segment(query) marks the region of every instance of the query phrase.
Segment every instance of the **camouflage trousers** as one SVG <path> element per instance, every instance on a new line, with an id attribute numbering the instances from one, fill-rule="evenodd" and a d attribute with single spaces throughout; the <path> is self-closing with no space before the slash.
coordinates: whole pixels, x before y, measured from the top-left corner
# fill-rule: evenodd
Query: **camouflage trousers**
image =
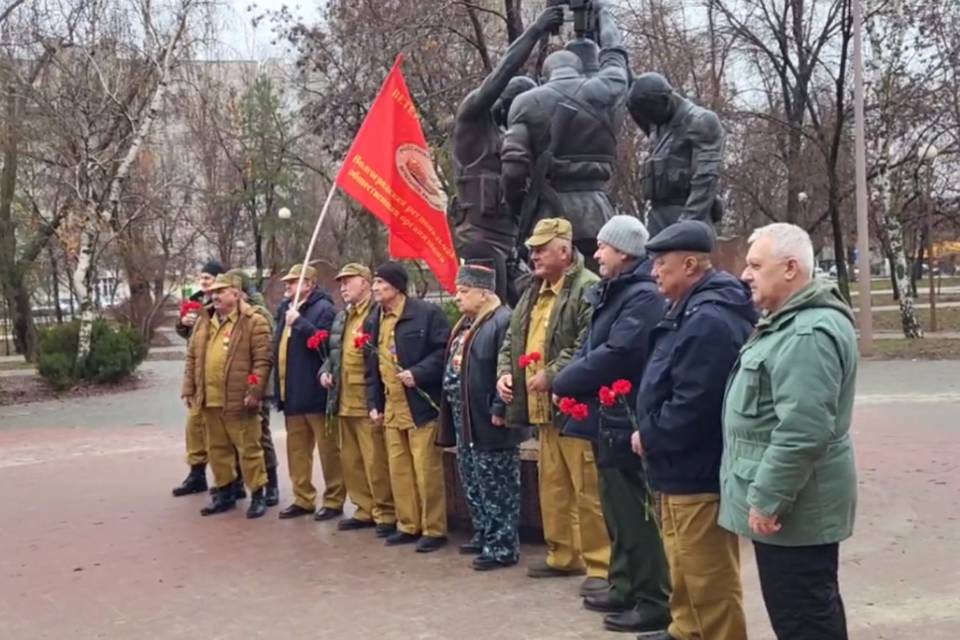
<path id="1" fill-rule="evenodd" d="M 519 557 L 520 477 L 521 466 L 518 447 L 493 451 L 479 451 L 460 440 L 458 431 L 457 456 L 458 470 L 471 518 L 474 533 L 471 543 L 482 546 L 484 555 L 503 561 L 515 561 Z"/>

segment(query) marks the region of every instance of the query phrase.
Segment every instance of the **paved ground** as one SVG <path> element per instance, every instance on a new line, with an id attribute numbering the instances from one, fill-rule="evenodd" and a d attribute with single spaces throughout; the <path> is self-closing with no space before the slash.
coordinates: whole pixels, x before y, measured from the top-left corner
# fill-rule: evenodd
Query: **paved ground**
<path id="1" fill-rule="evenodd" d="M 69 639 L 290 638 L 496 638 L 505 640 L 616 637 L 601 630 L 599 616 L 579 608 L 576 580 L 534 582 L 520 568 L 478 575 L 451 548 L 424 558 L 407 549 L 386 549 L 368 533 L 339 533 L 334 526 L 306 521 L 244 520 L 240 511 L 208 520 L 198 515 L 203 497 L 172 499 L 168 490 L 185 473 L 181 460 L 183 409 L 175 402 L 179 362 L 147 363 L 153 386 L 119 395 L 0 408 L 0 483 L 8 500 L 0 524 L 0 638 L 7 640 Z M 843 547 L 842 581 L 854 640 L 914 638 L 954 640 L 960 636 L 960 449 L 960 363 L 873 362 L 864 364 L 855 426 L 861 482 L 860 518 L 856 537 Z M 751 639 L 771 640 L 748 547 L 744 547 L 743 567 Z M 524 548 L 525 561 L 537 557 L 540 548 Z"/>

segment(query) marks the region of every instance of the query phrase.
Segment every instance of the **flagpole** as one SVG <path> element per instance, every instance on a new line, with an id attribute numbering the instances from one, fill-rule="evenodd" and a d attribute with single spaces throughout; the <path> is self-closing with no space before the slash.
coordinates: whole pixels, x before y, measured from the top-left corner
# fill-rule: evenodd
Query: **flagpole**
<path id="1" fill-rule="evenodd" d="M 322 224 L 332 201 L 333 197 L 337 190 L 337 185 L 335 181 L 331 187 L 314 229 L 306 254 L 302 263 L 303 267 L 300 274 L 293 304 L 291 308 L 296 309 L 299 304 L 301 287 L 305 277 L 305 272 L 306 268 L 309 264 Z"/>

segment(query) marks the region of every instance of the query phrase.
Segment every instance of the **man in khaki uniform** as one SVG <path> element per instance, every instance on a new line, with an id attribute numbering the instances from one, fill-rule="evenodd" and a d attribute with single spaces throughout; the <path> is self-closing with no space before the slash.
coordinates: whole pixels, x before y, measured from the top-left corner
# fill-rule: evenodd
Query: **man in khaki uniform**
<path id="1" fill-rule="evenodd" d="M 528 567 L 528 576 L 536 578 L 588 575 L 581 588 L 581 595 L 587 596 L 606 591 L 610 556 L 610 543 L 599 499 L 598 474 L 591 444 L 588 440 L 561 434 L 565 419 L 553 409 L 550 396 L 553 379 L 571 360 L 585 339 L 589 325 L 591 308 L 584 295 L 587 288 L 598 281 L 598 277 L 584 267 L 583 258 L 572 246 L 573 231 L 570 222 L 561 218 L 548 218 L 538 222 L 532 236 L 525 242 L 531 251 L 534 276 L 516 307 L 499 356 L 497 389 L 507 406 L 507 427 L 537 426 L 539 441 L 539 486 L 544 535 L 548 550 L 546 559 Z M 539 353 L 541 358 L 526 368 L 519 367 L 520 356 Z"/>
<path id="2" fill-rule="evenodd" d="M 208 459 L 207 454 L 205 430 L 202 419 L 202 410 L 198 407 L 194 407 L 189 410 L 185 429 L 186 461 L 190 468 L 190 472 L 181 484 L 173 489 L 172 496 L 178 497 L 207 491 L 206 468 Z M 203 306 L 198 310 L 185 312 L 177 321 L 175 327 L 177 334 L 189 341 L 193 328 L 201 315 L 209 315 L 213 313 L 212 304 L 208 290 L 217 276 L 224 272 L 224 266 L 216 261 L 208 261 L 201 269 L 198 280 L 199 289 L 188 299 Z"/>
<path id="3" fill-rule="evenodd" d="M 378 268 L 373 286 L 374 296 L 379 306 L 368 318 L 364 329 L 372 338 L 365 355 L 368 406 L 372 422 L 385 425 L 390 476 L 399 530 L 386 538 L 387 546 L 416 543 L 418 552 L 433 552 L 447 543 L 446 502 L 441 449 L 435 446 L 438 427 L 438 412 L 444 364 L 444 353 L 451 328 L 440 307 L 406 295 L 409 277 L 401 264 L 388 262 Z"/>
<path id="4" fill-rule="evenodd" d="M 316 286 L 317 274 L 312 266 L 295 265 L 282 279 L 286 286 L 286 299 L 278 308 L 276 349 L 277 369 L 274 394 L 279 409 L 285 414 L 288 464 L 295 502 L 278 514 L 283 519 L 315 514 L 317 491 L 313 484 L 313 460 L 315 448 L 320 457 L 325 486 L 322 505 L 315 515 L 316 521 L 328 520 L 341 516 L 346 496 L 343 485 L 336 424 L 325 415 L 327 401 L 326 392 L 319 384 L 317 374 L 323 363 L 328 345 L 325 340 L 315 347 L 309 343 L 319 331 L 330 331 L 335 314 L 332 298 Z"/>
<path id="5" fill-rule="evenodd" d="M 264 487 L 267 483 L 258 413 L 272 366 L 271 333 L 268 321 L 240 299 L 242 283 L 239 277 L 221 274 L 210 288 L 215 313 L 211 316 L 201 316 L 197 323 L 188 348 L 183 385 L 181 395 L 189 408 L 202 407 L 207 433 L 208 454 L 217 490 L 210 505 L 201 510 L 202 515 L 221 513 L 235 508 L 236 494 L 228 489 L 236 479 L 234 448 L 239 454 L 243 478 L 252 493 L 247 518 L 261 517 L 266 511 Z"/>
<path id="6" fill-rule="evenodd" d="M 329 343 L 329 356 L 322 367 L 321 384 L 327 389 L 328 415 L 337 416 L 340 432 L 340 451 L 344 480 L 348 496 L 356 508 L 352 517 L 339 521 L 339 530 L 358 530 L 375 526 L 377 536 L 384 538 L 396 532 L 396 518 L 390 480 L 385 439 L 383 426 L 373 424 L 369 417 L 364 379 L 364 350 L 356 348 L 354 341 L 360 336 L 372 306 L 372 273 L 367 267 L 356 263 L 344 265 L 336 277 L 340 285 L 341 297 L 348 306 L 335 317 Z"/>

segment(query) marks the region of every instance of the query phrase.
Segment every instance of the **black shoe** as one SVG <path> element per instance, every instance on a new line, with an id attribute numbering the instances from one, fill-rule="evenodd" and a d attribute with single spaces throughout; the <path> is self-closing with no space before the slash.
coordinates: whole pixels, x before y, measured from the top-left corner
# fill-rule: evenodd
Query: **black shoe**
<path id="1" fill-rule="evenodd" d="M 419 540 L 420 536 L 415 534 L 410 534 L 397 530 L 386 538 L 385 545 L 388 546 L 395 546 L 415 543 Z"/>
<path id="2" fill-rule="evenodd" d="M 658 631 L 660 632 L 648 633 L 642 633 L 642 635 L 638 636 L 638 640 L 679 640 L 675 638 L 666 631 Z"/>
<path id="3" fill-rule="evenodd" d="M 244 483 L 242 477 L 238 476 L 231 486 L 233 491 L 235 501 L 236 500 L 243 500 L 247 498 L 247 495 L 244 487 Z"/>
<path id="4" fill-rule="evenodd" d="M 545 560 L 541 560 L 527 567 L 527 577 L 537 578 L 570 577 L 584 575 L 587 571 L 584 569 L 579 569 L 565 570 L 555 568 L 547 564 Z"/>
<path id="5" fill-rule="evenodd" d="M 337 509 L 326 507 L 322 507 L 315 512 L 314 519 L 317 521 L 325 521 L 334 519 L 342 515 L 343 511 L 342 509 Z"/>
<path id="6" fill-rule="evenodd" d="M 610 599 L 609 591 L 605 593 L 583 597 L 583 603 L 584 608 L 593 611 L 604 613 L 617 613 L 630 611 L 636 606 L 632 603 L 623 602 Z"/>
<path id="7" fill-rule="evenodd" d="M 370 520 L 362 520 L 352 517 L 340 521 L 337 526 L 338 530 L 345 531 L 357 530 L 369 528 L 373 528 L 379 526 Z"/>
<path id="8" fill-rule="evenodd" d="M 586 597 L 604 595 L 608 593 L 610 588 L 609 582 L 605 579 L 594 577 L 588 577 L 582 583 L 579 592 L 580 596 L 586 598 Z"/>
<path id="9" fill-rule="evenodd" d="M 486 555 L 480 555 L 473 559 L 472 566 L 475 571 L 488 571 L 501 568 L 505 568 L 513 566 L 519 562 L 517 558 L 500 560 Z"/>
<path id="10" fill-rule="evenodd" d="M 472 541 L 467 543 L 461 544 L 459 547 L 459 555 L 479 555 L 483 553 L 483 545 Z"/>
<path id="11" fill-rule="evenodd" d="M 397 532 L 397 528 L 395 523 L 382 523 L 376 525 L 375 530 L 376 537 L 381 538 L 387 538 Z"/>
<path id="12" fill-rule="evenodd" d="M 635 608 L 629 611 L 618 613 L 612 613 L 604 617 L 604 625 L 606 629 L 611 631 L 641 633 L 662 632 L 662 633 L 651 637 L 657 640 L 675 640 L 665 630 L 669 625 L 671 620 L 669 614 L 652 616 L 641 612 Z"/>
<path id="13" fill-rule="evenodd" d="M 448 541 L 446 536 L 442 536 L 436 537 L 423 535 L 417 543 L 416 548 L 416 552 L 421 553 L 429 553 L 438 550 L 443 547 L 446 546 Z"/>
<path id="14" fill-rule="evenodd" d="M 174 497 L 179 497 L 198 493 L 202 493 L 208 490 L 208 486 L 206 478 L 206 464 L 191 465 L 191 470 L 182 483 L 171 491 Z"/>
<path id="15" fill-rule="evenodd" d="M 253 519 L 261 517 L 266 513 L 267 506 L 265 500 L 264 493 L 264 488 L 261 487 L 252 493 L 250 503 L 245 516 L 249 519 Z"/>
<path id="16" fill-rule="evenodd" d="M 267 469 L 267 484 L 265 488 L 265 502 L 268 507 L 278 506 L 279 502 L 279 494 L 277 474 L 277 468 Z"/>
<path id="17" fill-rule="evenodd" d="M 222 513 L 236 508 L 236 503 L 229 491 L 217 491 L 213 496 L 210 504 L 202 508 L 200 512 L 202 516 L 207 516 Z"/>
<path id="18" fill-rule="evenodd" d="M 287 519 L 310 515 L 313 513 L 313 509 L 307 509 L 295 504 L 294 504 L 282 510 L 278 514 L 278 519 Z"/>

